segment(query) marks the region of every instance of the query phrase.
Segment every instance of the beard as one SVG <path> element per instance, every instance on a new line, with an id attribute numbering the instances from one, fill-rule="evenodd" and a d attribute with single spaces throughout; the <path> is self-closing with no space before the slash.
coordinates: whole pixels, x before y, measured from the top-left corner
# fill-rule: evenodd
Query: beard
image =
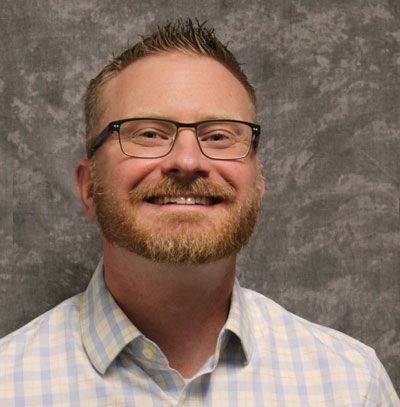
<path id="1" fill-rule="evenodd" d="M 236 254 L 246 245 L 255 226 L 260 209 L 260 200 L 259 183 L 264 181 L 261 173 L 245 201 L 240 205 L 236 199 L 235 189 L 229 185 L 221 185 L 202 178 L 197 178 L 190 182 L 182 182 L 173 178 L 165 178 L 155 185 L 151 186 L 144 186 L 138 185 L 129 192 L 129 200 L 125 201 L 118 200 L 112 188 L 106 186 L 96 172 L 95 166 L 92 166 L 93 182 L 92 191 L 98 221 L 104 238 L 111 243 L 157 263 L 196 265 L 216 261 Z M 190 212 L 184 213 L 179 212 L 167 213 L 147 222 L 141 218 L 137 207 L 144 202 L 161 196 L 184 196 L 217 197 L 218 205 L 223 205 L 225 213 L 216 219 L 207 214 Z"/>

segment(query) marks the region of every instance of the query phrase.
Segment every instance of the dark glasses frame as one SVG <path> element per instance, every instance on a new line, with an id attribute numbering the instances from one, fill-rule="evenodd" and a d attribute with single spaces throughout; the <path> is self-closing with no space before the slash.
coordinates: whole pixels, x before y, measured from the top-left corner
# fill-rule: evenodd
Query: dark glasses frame
<path id="1" fill-rule="evenodd" d="M 196 132 L 196 139 L 202 154 L 211 159 L 220 160 L 232 160 L 244 158 L 248 155 L 252 147 L 256 150 L 259 143 L 259 139 L 261 128 L 258 124 L 238 120 L 222 119 L 214 119 L 191 123 L 183 123 L 167 119 L 155 118 L 142 117 L 138 118 L 129 118 L 110 122 L 93 141 L 88 152 L 88 159 L 91 159 L 97 150 L 107 139 L 112 133 L 117 132 L 120 146 L 122 153 L 130 157 L 143 158 L 160 158 L 168 155 L 171 151 L 177 139 L 180 128 L 193 128 Z M 160 156 L 148 157 L 142 157 L 128 154 L 123 150 L 120 137 L 120 128 L 123 123 L 134 121 L 138 121 L 140 120 L 147 120 L 165 122 L 175 125 L 177 129 L 177 135 L 174 139 L 168 152 Z M 240 157 L 230 158 L 219 158 L 211 157 L 204 153 L 197 136 L 197 126 L 209 123 L 217 123 L 219 122 L 224 122 L 244 124 L 250 127 L 252 131 L 252 138 L 247 152 Z"/>

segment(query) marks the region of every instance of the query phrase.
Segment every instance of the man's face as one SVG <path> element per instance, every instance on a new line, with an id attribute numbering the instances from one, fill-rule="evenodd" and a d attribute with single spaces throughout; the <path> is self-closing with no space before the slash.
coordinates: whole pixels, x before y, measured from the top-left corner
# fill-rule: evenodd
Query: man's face
<path id="1" fill-rule="evenodd" d="M 174 263 L 201 263 L 235 255 L 247 241 L 255 224 L 264 187 L 261 172 L 253 153 L 243 159 L 225 161 L 209 159 L 202 154 L 198 146 L 193 129 L 183 127 L 180 131 L 172 151 L 165 157 L 154 159 L 133 158 L 124 155 L 121 151 L 117 137 L 113 136 L 96 152 L 95 163 L 92 167 L 94 178 L 93 192 L 97 217 L 104 237 L 108 241 L 157 262 Z M 103 128 L 111 121 L 127 118 L 146 117 L 164 118 L 186 123 L 218 118 L 236 119 L 250 122 L 254 121 L 254 112 L 246 91 L 239 81 L 222 65 L 211 58 L 177 53 L 166 53 L 143 58 L 129 66 L 107 84 L 103 95 L 104 111 L 99 129 Z"/>

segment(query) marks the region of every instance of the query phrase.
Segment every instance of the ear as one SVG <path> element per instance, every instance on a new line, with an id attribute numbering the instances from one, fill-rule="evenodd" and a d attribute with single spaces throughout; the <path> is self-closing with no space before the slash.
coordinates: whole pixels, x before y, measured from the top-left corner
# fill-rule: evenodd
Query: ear
<path id="1" fill-rule="evenodd" d="M 89 160 L 80 160 L 77 165 L 75 173 L 76 177 L 76 189 L 83 209 L 87 217 L 92 219 L 96 218 L 96 213 L 94 204 L 93 199 L 93 195 L 92 188 L 93 182 Z"/>
<path id="2" fill-rule="evenodd" d="M 266 185 L 264 168 L 263 164 L 257 159 L 257 175 L 256 184 L 260 195 L 260 199 L 262 199 L 266 191 Z"/>

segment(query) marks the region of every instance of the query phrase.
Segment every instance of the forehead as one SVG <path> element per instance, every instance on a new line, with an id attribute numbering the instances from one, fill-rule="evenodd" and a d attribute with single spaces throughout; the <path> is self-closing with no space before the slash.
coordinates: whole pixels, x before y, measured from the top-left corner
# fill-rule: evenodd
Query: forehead
<path id="1" fill-rule="evenodd" d="M 164 53 L 145 57 L 131 64 L 106 84 L 102 97 L 104 112 L 102 119 L 103 124 L 128 117 L 155 115 L 161 117 L 166 117 L 180 121 L 196 121 L 217 117 L 239 119 L 247 121 L 254 121 L 254 109 L 247 91 L 241 83 L 230 71 L 217 61 L 209 57 L 175 52 L 173 53 Z"/>

